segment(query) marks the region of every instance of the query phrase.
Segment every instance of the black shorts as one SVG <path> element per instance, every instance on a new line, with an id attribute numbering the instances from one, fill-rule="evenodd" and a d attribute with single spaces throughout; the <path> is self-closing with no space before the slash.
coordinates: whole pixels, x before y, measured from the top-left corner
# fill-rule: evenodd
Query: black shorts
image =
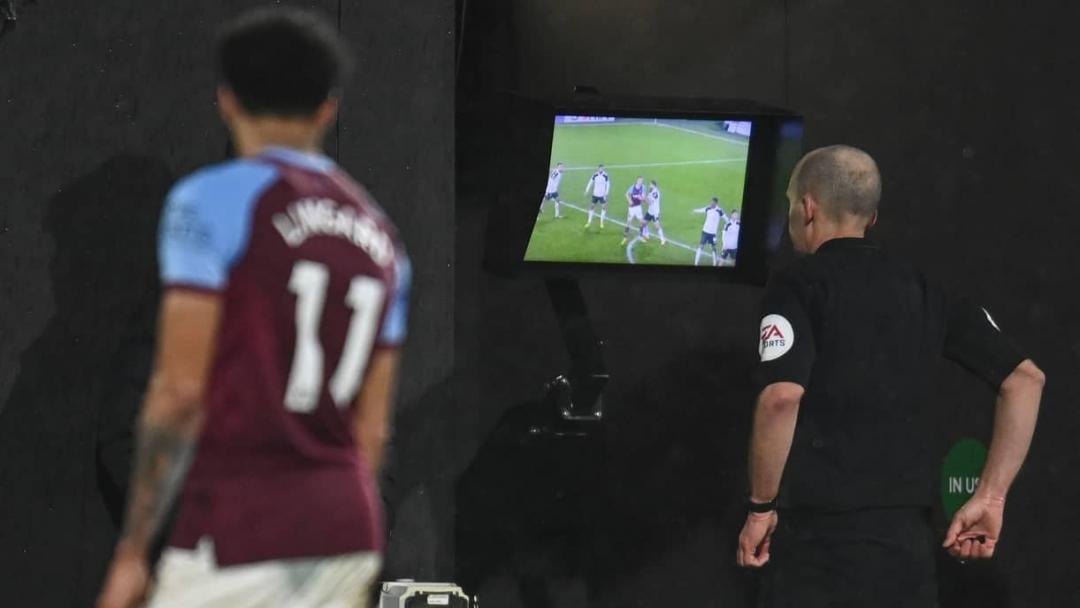
<path id="1" fill-rule="evenodd" d="M 593 196 L 592 199 L 592 204 L 607 204 L 607 197 L 605 196 Z"/>
<path id="2" fill-rule="evenodd" d="M 545 200 L 559 200 L 559 196 L 558 192 L 553 192 L 551 193 L 546 193 L 544 197 Z"/>
<path id="3" fill-rule="evenodd" d="M 700 245 L 711 245 L 715 247 L 716 243 L 716 234 L 711 234 L 703 231 L 701 236 Z"/>
<path id="4" fill-rule="evenodd" d="M 934 608 L 938 606 L 935 567 L 937 543 L 931 524 L 929 509 L 909 508 L 867 509 L 843 512 L 780 511 L 779 525 L 772 539 L 770 562 L 764 567 L 759 608 L 816 608 L 849 607 L 900 608 Z"/>
<path id="5" fill-rule="evenodd" d="M 736 257 L 737 249 L 723 249 L 721 252 L 721 258 L 726 260 L 727 259 L 733 259 Z"/>
<path id="6" fill-rule="evenodd" d="M 644 218 L 645 222 L 659 222 L 660 218 L 659 214 L 654 216 L 650 213 L 645 213 Z"/>

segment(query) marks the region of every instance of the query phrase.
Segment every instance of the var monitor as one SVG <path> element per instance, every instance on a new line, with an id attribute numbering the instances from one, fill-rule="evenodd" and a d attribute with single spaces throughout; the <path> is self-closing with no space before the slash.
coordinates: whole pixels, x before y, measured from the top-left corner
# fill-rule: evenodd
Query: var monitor
<path id="1" fill-rule="evenodd" d="M 527 262 L 733 267 L 739 264 L 739 237 L 753 121 L 625 116 L 579 116 L 556 114 L 546 179 L 537 178 L 537 216 L 524 257 Z"/>

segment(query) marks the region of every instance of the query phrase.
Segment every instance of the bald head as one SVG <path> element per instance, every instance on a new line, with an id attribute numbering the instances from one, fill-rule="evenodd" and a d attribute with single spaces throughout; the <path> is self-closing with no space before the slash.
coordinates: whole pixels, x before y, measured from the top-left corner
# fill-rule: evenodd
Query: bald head
<path id="1" fill-rule="evenodd" d="M 871 222 L 877 211 L 881 193 L 881 182 L 879 170 L 873 158 L 862 150 L 847 145 L 834 145 L 813 150 L 802 158 L 796 166 L 791 179 L 792 194 L 798 199 L 809 193 L 821 206 L 823 211 L 834 220 L 842 221 L 853 215 Z"/>

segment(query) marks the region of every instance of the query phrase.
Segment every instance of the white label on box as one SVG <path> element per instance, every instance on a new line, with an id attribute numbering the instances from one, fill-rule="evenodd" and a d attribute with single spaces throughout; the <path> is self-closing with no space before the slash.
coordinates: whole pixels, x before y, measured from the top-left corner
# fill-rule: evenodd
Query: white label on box
<path id="1" fill-rule="evenodd" d="M 427 601 L 428 605 L 434 605 L 449 606 L 449 595 L 441 595 L 431 595 L 427 597 Z"/>

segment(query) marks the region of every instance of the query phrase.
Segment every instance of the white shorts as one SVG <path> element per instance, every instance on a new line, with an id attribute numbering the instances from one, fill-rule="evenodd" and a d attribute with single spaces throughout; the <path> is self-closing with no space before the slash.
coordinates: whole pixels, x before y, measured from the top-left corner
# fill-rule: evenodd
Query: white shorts
<path id="1" fill-rule="evenodd" d="M 640 221 L 644 221 L 643 216 L 642 208 L 641 204 L 636 206 L 632 206 L 628 208 L 628 221 L 634 217 Z"/>
<path id="2" fill-rule="evenodd" d="M 381 556 L 376 553 L 357 553 L 318 558 L 267 561 L 219 568 L 215 562 L 212 543 L 205 541 L 194 551 L 171 548 L 165 550 L 158 566 L 156 586 L 147 604 L 148 608 L 186 608 L 190 607 L 221 608 L 287 607 L 292 608 L 367 608 L 370 588 L 381 567 Z"/>

